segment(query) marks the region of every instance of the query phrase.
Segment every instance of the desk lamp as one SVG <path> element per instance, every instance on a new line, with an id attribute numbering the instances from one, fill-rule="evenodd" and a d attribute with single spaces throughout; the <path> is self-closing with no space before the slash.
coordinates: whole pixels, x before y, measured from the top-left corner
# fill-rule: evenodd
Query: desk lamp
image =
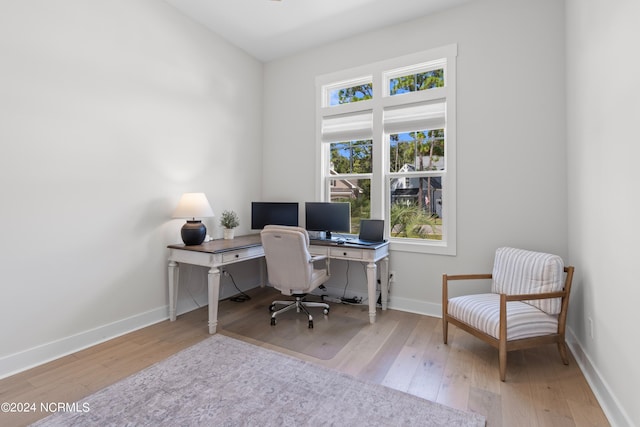
<path id="1" fill-rule="evenodd" d="M 176 209 L 173 214 L 173 218 L 186 218 L 187 222 L 183 226 L 181 230 L 181 236 L 185 245 L 199 245 L 204 241 L 206 234 L 206 227 L 198 218 L 213 217 L 214 213 L 204 193 L 184 193 L 181 198 Z"/>

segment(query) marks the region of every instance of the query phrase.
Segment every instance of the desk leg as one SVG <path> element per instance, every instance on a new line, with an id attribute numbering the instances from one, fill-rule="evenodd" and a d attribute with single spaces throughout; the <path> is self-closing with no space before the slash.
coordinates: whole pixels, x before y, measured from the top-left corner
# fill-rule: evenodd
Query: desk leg
<path id="1" fill-rule="evenodd" d="M 169 261 L 168 268 L 169 294 L 169 317 L 170 321 L 176 321 L 176 311 L 178 290 L 179 280 L 179 265 L 174 261 Z"/>
<path id="2" fill-rule="evenodd" d="M 260 262 L 260 287 L 265 287 L 267 281 L 266 276 L 266 264 L 265 259 L 266 258 L 262 257 L 259 262 Z"/>
<path id="3" fill-rule="evenodd" d="M 389 260 L 387 256 L 381 260 L 381 274 L 380 272 L 381 280 L 381 300 L 382 310 L 387 310 L 389 291 Z"/>
<path id="4" fill-rule="evenodd" d="M 375 262 L 367 263 L 367 278 L 368 292 L 369 314 L 371 324 L 375 323 L 376 313 L 376 305 L 377 301 L 376 294 L 376 271 L 377 267 Z"/>
<path id="5" fill-rule="evenodd" d="M 215 334 L 216 332 L 218 320 L 217 321 L 218 310 L 220 279 L 220 270 L 213 266 L 208 273 L 208 298 L 209 334 Z"/>

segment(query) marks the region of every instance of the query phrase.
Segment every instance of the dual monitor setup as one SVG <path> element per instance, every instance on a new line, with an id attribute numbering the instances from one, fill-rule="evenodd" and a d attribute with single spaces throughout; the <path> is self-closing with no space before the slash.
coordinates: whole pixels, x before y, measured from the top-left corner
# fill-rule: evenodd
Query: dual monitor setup
<path id="1" fill-rule="evenodd" d="M 305 227 L 308 231 L 324 233 L 324 238 L 328 240 L 332 239 L 332 233 L 351 233 L 351 225 L 350 204 L 346 202 L 306 202 L 304 206 L 305 218 Z M 251 228 L 255 230 L 261 230 L 267 225 L 299 226 L 299 202 L 252 202 L 251 211 Z M 382 242 L 384 233 L 384 220 L 368 220 L 361 220 L 359 239 L 351 239 L 348 243 L 357 243 Z"/>

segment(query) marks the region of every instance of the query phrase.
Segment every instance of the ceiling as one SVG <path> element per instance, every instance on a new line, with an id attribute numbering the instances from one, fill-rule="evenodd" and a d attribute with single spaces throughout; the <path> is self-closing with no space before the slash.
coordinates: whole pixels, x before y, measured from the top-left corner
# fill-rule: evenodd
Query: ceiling
<path id="1" fill-rule="evenodd" d="M 466 3 L 473 0 L 259 0 L 164 0 L 191 18 L 206 26 L 233 44 L 244 50 L 259 60 L 266 62 L 360 33 L 395 24 Z"/>

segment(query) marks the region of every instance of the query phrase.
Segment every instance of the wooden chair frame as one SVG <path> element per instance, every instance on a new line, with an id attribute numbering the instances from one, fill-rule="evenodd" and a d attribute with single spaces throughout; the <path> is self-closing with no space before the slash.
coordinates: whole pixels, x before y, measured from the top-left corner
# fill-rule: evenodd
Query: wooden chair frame
<path id="1" fill-rule="evenodd" d="M 492 274 L 443 275 L 442 290 L 442 307 L 443 335 L 444 345 L 448 340 L 448 322 L 460 328 L 491 345 L 499 350 L 500 379 L 505 382 L 506 374 L 507 352 L 522 349 L 529 348 L 545 344 L 556 343 L 563 363 L 568 366 L 569 361 L 565 339 L 565 331 L 569 299 L 574 271 L 574 266 L 567 266 L 563 268 L 566 274 L 564 287 L 562 291 L 546 293 L 512 295 L 500 294 L 499 340 L 448 314 L 448 281 L 492 279 Z M 517 301 L 555 298 L 562 297 L 561 310 L 558 316 L 558 333 L 515 340 L 507 340 L 507 327 L 506 304 L 510 301 Z"/>

